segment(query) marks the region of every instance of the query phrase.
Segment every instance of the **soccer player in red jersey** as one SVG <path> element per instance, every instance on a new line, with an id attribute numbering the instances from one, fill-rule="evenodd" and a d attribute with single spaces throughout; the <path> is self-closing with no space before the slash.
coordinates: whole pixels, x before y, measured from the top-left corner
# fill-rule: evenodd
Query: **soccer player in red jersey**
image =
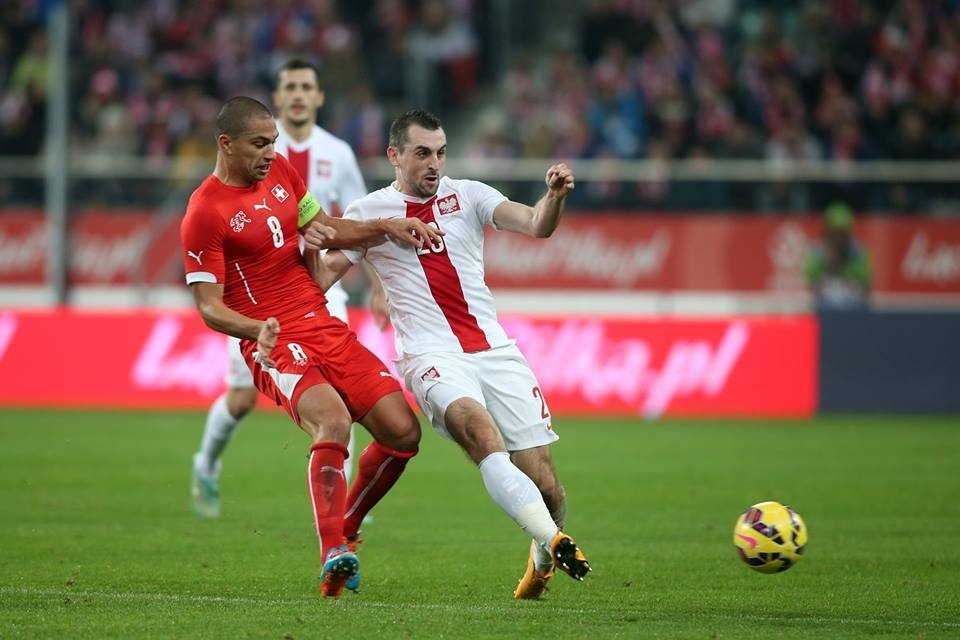
<path id="1" fill-rule="evenodd" d="M 555 164 L 546 171 L 546 194 L 533 206 L 512 201 L 482 182 L 444 177 L 447 141 L 439 120 L 427 112 L 416 110 L 401 115 L 391 126 L 388 159 L 395 168 L 396 182 L 350 204 L 343 218 L 360 221 L 419 219 L 444 235 L 413 252 L 387 243 L 360 249 L 327 252 L 315 276 L 324 287 L 365 257 L 378 273 L 389 302 L 392 323 L 397 332 L 398 370 L 437 432 L 459 444 L 478 467 L 489 495 L 532 539 L 526 571 L 514 593 L 517 599 L 540 599 L 556 567 L 581 581 L 591 568 L 575 541 L 563 531 L 566 509 L 565 491 L 556 474 L 549 446 L 558 439 L 542 389 L 524 357 L 497 320 L 494 300 L 484 280 L 483 233 L 485 226 L 541 238 L 550 236 L 559 223 L 567 195 L 574 187 L 574 173 L 564 164 Z M 324 246 L 324 238 L 309 230 L 304 234 L 308 246 Z"/>
<path id="2" fill-rule="evenodd" d="M 366 195 L 367 191 L 356 157 L 349 144 L 317 125 L 317 115 L 325 100 L 325 92 L 320 89 L 318 68 L 305 60 L 291 59 L 277 72 L 273 98 L 277 114 L 278 136 L 273 148 L 289 160 L 303 179 L 309 191 L 328 215 L 337 216 L 351 202 Z M 191 500 L 194 512 L 201 517 L 215 518 L 220 516 L 220 483 L 221 459 L 241 421 L 255 408 L 259 394 L 240 349 L 238 338 L 231 336 L 226 339 L 228 358 L 227 389 L 211 405 L 208 411 L 199 448 L 192 458 Z M 370 308 L 380 325 L 385 323 L 388 314 L 385 298 L 376 276 L 366 263 L 362 263 L 371 285 Z M 327 307 L 331 314 L 348 323 L 346 290 L 339 283 L 326 291 Z M 344 470 L 349 484 L 354 460 L 353 437 L 348 442 L 348 455 Z"/>
<path id="3" fill-rule="evenodd" d="M 359 222 L 330 218 L 313 198 L 298 173 L 273 147 L 279 132 L 270 110 L 260 102 L 242 95 L 225 102 L 215 122 L 218 147 L 215 169 L 192 194 L 180 227 L 186 277 L 202 320 L 214 330 L 241 338 L 241 349 L 258 389 L 283 407 L 299 427 L 311 437 L 308 484 L 321 551 L 320 594 L 338 598 L 346 585 L 358 576 L 359 560 L 345 539 L 344 526 L 358 526 L 364 514 L 386 494 L 417 450 L 420 437 L 419 423 L 403 397 L 399 385 L 379 359 L 361 345 L 345 324 L 328 313 L 324 292 L 313 280 L 306 261 L 320 261 L 317 252 L 308 249 L 302 256 L 299 246 L 300 232 L 309 227 L 331 247 L 353 247 L 389 241 L 414 252 L 426 241 L 437 241 L 441 235 L 418 219 Z M 348 496 L 343 470 L 351 424 L 355 421 L 366 427 L 375 440 L 361 455 L 357 477 Z M 344 522 L 348 504 L 351 518 Z"/>

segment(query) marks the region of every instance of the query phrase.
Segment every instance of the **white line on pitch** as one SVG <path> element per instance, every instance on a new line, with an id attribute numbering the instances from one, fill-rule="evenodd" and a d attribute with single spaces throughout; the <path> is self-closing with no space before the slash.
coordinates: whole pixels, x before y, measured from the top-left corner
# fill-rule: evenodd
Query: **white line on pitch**
<path id="1" fill-rule="evenodd" d="M 121 593 L 97 591 L 83 591 L 64 589 L 43 589 L 5 586 L 0 588 L 0 595 L 14 595 L 103 599 L 119 601 L 138 601 L 185 602 L 239 605 L 284 606 L 313 606 L 319 602 L 319 598 L 277 599 L 236 596 L 220 596 L 130 592 Z M 860 626 L 926 627 L 950 629 L 960 628 L 960 621 L 901 620 L 893 619 L 837 618 L 821 616 L 770 616 L 685 612 L 681 615 L 707 619 L 739 620 L 760 622 L 834 624 Z M 413 603 L 373 601 L 353 597 L 349 594 L 341 602 L 349 603 L 350 607 L 381 609 L 416 610 L 447 610 L 461 613 L 468 610 L 479 612 L 517 612 L 517 607 L 467 605 L 460 603 Z M 621 610 L 615 612 L 620 616 L 635 616 L 641 620 L 663 620 L 671 617 L 649 611 Z M 595 609 L 573 609 L 565 608 L 565 612 L 583 614 L 610 614 L 609 610 Z"/>

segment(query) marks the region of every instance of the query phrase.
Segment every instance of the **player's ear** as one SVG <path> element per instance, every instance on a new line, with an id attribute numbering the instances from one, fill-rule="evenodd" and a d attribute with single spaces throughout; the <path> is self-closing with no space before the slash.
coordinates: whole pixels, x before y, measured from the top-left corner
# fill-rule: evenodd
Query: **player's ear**
<path id="1" fill-rule="evenodd" d="M 217 140 L 218 147 L 220 151 L 226 154 L 230 154 L 232 151 L 232 139 L 225 133 L 221 133 L 223 134 L 218 135 Z"/>
<path id="2" fill-rule="evenodd" d="M 391 165 L 395 167 L 399 166 L 399 152 L 397 148 L 393 146 L 388 146 L 386 152 L 387 150 L 387 157 Z"/>

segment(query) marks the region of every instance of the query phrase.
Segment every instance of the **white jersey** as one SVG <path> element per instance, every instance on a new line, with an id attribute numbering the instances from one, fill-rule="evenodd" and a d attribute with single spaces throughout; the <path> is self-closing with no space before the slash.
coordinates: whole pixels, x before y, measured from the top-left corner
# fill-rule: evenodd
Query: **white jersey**
<path id="1" fill-rule="evenodd" d="M 445 233 L 439 243 L 419 250 L 389 242 L 365 250 L 345 250 L 344 254 L 354 263 L 366 257 L 380 276 L 389 301 L 391 320 L 395 330 L 397 354 L 400 358 L 432 352 L 478 352 L 512 343 L 497 320 L 493 297 L 485 282 L 483 261 L 484 227 L 493 224 L 493 210 L 507 198 L 501 192 L 481 182 L 442 177 L 436 195 L 428 199 L 405 196 L 393 186 L 386 187 L 352 203 L 343 214 L 345 218 L 363 221 L 384 218 L 418 217 L 428 224 L 435 225 Z"/>
<path id="2" fill-rule="evenodd" d="M 351 202 L 366 195 L 367 191 L 355 154 L 347 143 L 314 124 L 311 135 L 303 142 L 294 141 L 278 121 L 279 135 L 275 143 L 275 150 L 286 157 L 303 178 L 309 191 L 320 204 L 328 215 L 338 217 Z M 338 282 L 326 292 L 331 309 L 344 310 L 349 295 Z"/>

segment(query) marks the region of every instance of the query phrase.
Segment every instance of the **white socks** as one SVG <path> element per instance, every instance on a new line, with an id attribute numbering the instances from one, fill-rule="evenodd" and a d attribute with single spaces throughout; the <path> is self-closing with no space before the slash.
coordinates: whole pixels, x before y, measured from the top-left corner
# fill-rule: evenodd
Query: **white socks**
<path id="1" fill-rule="evenodd" d="M 209 475 L 217 474 L 219 468 L 219 458 L 229 442 L 239 422 L 229 413 L 226 403 L 226 394 L 222 394 L 213 404 L 209 410 L 203 433 L 200 450 L 197 456 L 201 471 Z"/>
<path id="2" fill-rule="evenodd" d="M 559 529 L 552 518 L 539 490 L 531 479 L 512 463 L 507 452 L 496 452 L 489 455 L 480 462 L 479 467 L 486 489 L 491 497 L 521 528 L 529 533 L 537 543 L 538 551 L 535 555 L 535 563 L 538 569 L 548 568 L 553 564 L 549 551 L 550 544 Z"/>

